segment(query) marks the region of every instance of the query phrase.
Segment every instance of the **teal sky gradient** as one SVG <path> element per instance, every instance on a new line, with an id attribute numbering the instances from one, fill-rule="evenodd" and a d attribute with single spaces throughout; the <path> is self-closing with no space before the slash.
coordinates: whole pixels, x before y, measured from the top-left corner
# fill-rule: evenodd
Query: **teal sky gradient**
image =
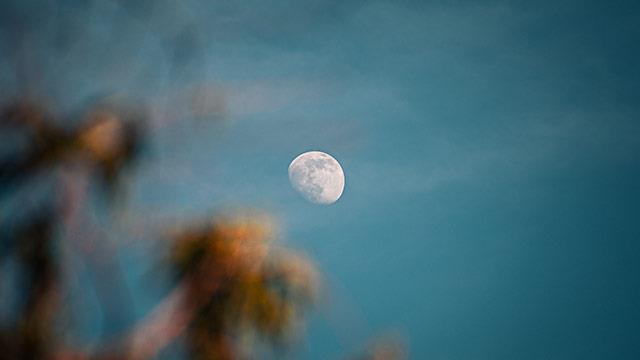
<path id="1" fill-rule="evenodd" d="M 309 325 L 307 337 L 293 358 L 335 359 L 358 351 L 375 337 L 391 332 L 405 338 L 412 359 L 635 359 L 640 357 L 640 10 L 634 2 L 568 1 L 436 1 L 432 2 L 382 1 L 266 1 L 214 2 L 190 0 L 179 6 L 170 1 L 106 2 L 89 5 L 55 4 L 26 36 L 42 54 L 65 54 L 41 58 L 44 88 L 60 104 L 60 112 L 71 111 L 95 93 L 117 91 L 148 99 L 156 114 L 173 112 L 171 99 L 193 83 L 215 87 L 223 112 L 220 119 L 173 118 L 155 128 L 148 161 L 142 166 L 131 189 L 131 211 L 159 218 L 195 215 L 244 206 L 266 210 L 278 216 L 286 243 L 309 254 L 327 276 L 327 294 Z M 290 187 L 286 169 L 293 158 L 308 150 L 326 151 L 340 162 L 347 178 L 344 194 L 334 206 L 309 204 Z M 72 46 L 59 49 L 47 28 L 68 28 Z M 13 72 L 1 71 L 0 84 L 6 95 L 15 91 Z M 132 286 L 139 302 L 139 314 L 154 301 Z M 132 266 L 131 284 L 143 283 L 143 270 Z M 10 32 L 4 30 L 0 54 L 8 48 Z M 14 5 L 17 14 L 29 5 Z M 10 61 L 0 55 L 1 68 Z"/>

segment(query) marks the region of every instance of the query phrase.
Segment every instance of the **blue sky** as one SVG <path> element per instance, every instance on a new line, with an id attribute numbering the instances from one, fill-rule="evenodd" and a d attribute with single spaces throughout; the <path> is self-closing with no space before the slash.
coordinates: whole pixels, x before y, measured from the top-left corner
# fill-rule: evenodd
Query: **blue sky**
<path id="1" fill-rule="evenodd" d="M 437 1 L 433 2 L 357 1 L 247 1 L 231 3 L 191 0 L 177 5 L 170 1 L 108 2 L 14 5 L 9 14 L 26 14 L 20 33 L 37 55 L 38 90 L 54 100 L 61 113 L 71 112 L 96 93 L 117 93 L 146 100 L 157 117 L 149 157 L 132 186 L 130 211 L 154 218 L 180 217 L 245 206 L 266 210 L 278 216 L 286 243 L 309 254 L 327 276 L 327 298 L 312 319 L 298 356 L 311 359 L 329 359 L 357 351 L 373 338 L 392 331 L 405 338 L 412 359 L 632 359 L 640 357 L 640 208 L 640 51 L 640 9 L 631 2 L 597 2 Z M 327 151 L 342 163 L 346 177 L 346 190 L 338 203 L 323 207 L 306 202 L 288 184 L 287 167 L 294 157 L 307 150 Z M 194 87 L 202 90 L 208 113 L 200 119 L 176 105 Z M 17 94 L 16 71 L 0 71 L 2 96 Z M 11 53 L 17 35 L 4 26 L 0 54 Z M 1 68 L 10 69 L 10 57 L 0 55 Z"/>

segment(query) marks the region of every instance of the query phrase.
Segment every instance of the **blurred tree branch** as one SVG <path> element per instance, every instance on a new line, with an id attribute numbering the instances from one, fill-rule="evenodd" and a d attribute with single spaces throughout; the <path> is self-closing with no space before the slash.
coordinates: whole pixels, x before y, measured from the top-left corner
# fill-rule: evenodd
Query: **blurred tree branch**
<path id="1" fill-rule="evenodd" d="M 256 335 L 279 347 L 288 342 L 306 307 L 312 303 L 317 290 L 318 276 L 310 262 L 302 256 L 273 246 L 272 224 L 266 218 L 258 216 L 233 216 L 198 222 L 174 233 L 171 238 L 173 245 L 169 259 L 164 265 L 172 270 L 177 280 L 176 286 L 145 318 L 107 344 L 85 349 L 70 349 L 58 343 L 61 334 L 53 331 L 61 290 L 58 279 L 58 257 L 52 248 L 56 241 L 73 246 L 83 257 L 89 268 L 94 270 L 94 280 L 105 315 L 110 318 L 127 310 L 126 291 L 122 272 L 116 264 L 116 251 L 106 238 L 107 234 L 97 228 L 86 216 L 94 206 L 88 195 L 96 181 L 109 200 L 118 189 L 122 172 L 135 159 L 143 134 L 139 123 L 145 119 L 138 114 L 119 107 L 98 105 L 88 111 L 81 126 L 70 130 L 57 127 L 45 110 L 31 103 L 21 102 L 8 106 L 2 114 L 1 126 L 19 129 L 27 134 L 28 144 L 23 154 L 15 154 L 0 161 L 0 192 L 4 192 L 36 176 L 53 176 L 59 178 L 48 210 L 31 215 L 21 231 L 13 233 L 8 240 L 29 275 L 30 287 L 23 300 L 25 305 L 15 327 L 2 332 L 1 345 L 11 349 L 0 358 L 113 359 L 145 359 L 154 357 L 179 337 L 185 337 L 192 358 L 236 359 L 248 351 L 246 338 Z M 54 236 L 54 228 L 61 229 L 60 236 Z"/>

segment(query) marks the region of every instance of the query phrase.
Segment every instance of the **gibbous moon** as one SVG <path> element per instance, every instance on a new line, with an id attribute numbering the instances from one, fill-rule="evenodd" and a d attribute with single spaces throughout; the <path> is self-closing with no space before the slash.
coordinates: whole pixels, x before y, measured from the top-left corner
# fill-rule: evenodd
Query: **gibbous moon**
<path id="1" fill-rule="evenodd" d="M 333 203 L 339 199 L 344 189 L 345 179 L 343 170 L 337 160 L 330 155 L 319 151 L 310 151 L 297 156 L 290 164 L 288 170 L 289 179 L 293 187 L 308 200 L 314 203 L 327 205 Z"/>

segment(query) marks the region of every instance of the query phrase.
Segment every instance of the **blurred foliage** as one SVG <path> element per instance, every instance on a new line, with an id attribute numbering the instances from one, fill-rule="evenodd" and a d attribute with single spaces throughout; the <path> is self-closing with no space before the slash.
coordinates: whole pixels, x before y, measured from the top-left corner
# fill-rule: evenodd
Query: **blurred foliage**
<path id="1" fill-rule="evenodd" d="M 187 230 L 178 235 L 171 260 L 177 272 L 189 280 L 188 295 L 192 302 L 200 304 L 197 317 L 186 333 L 194 358 L 210 359 L 217 353 L 219 358 L 236 358 L 233 342 L 247 342 L 246 337 L 255 333 L 277 345 L 285 345 L 291 337 L 305 307 L 312 303 L 317 292 L 318 276 L 310 261 L 298 254 L 282 249 L 274 249 L 272 241 L 272 225 L 265 219 L 246 217 L 217 219 L 209 225 L 196 226 L 197 230 Z"/>
<path id="2" fill-rule="evenodd" d="M 35 175 L 40 171 L 60 166 L 72 161 L 81 161 L 98 172 L 107 190 L 111 192 L 115 189 L 123 169 L 134 162 L 141 149 L 141 140 L 146 116 L 141 110 L 137 110 L 130 106 L 118 105 L 106 103 L 94 105 L 87 113 L 83 114 L 80 127 L 73 129 L 67 129 L 58 124 L 66 122 L 56 119 L 39 104 L 28 100 L 23 100 L 5 106 L 0 118 L 0 129 L 13 132 L 15 136 L 23 135 L 26 139 L 26 149 L 19 153 L 0 160 L 0 194 L 10 189 L 15 184 Z"/>
<path id="3" fill-rule="evenodd" d="M 178 314 L 187 313 L 188 323 L 183 331 L 169 334 L 174 337 L 185 336 L 192 359 L 234 359 L 248 356 L 255 341 L 267 342 L 278 348 L 284 348 L 296 337 L 305 311 L 315 300 L 318 289 L 319 277 L 312 263 L 303 256 L 275 245 L 274 225 L 266 216 L 251 215 L 219 217 L 204 223 L 196 223 L 173 232 L 170 256 L 167 266 L 174 271 L 181 301 L 176 303 L 182 308 L 166 308 Z M 66 291 L 59 280 L 60 259 L 56 250 L 66 243 L 80 247 L 86 262 L 109 262 L 108 253 L 95 255 L 86 252 L 98 239 L 83 236 L 77 244 L 66 235 L 77 233 L 75 229 L 65 232 L 58 229 L 79 224 L 74 217 L 83 216 L 82 212 L 68 210 L 81 207 L 67 202 L 89 202 L 84 196 L 59 196 L 67 192 L 88 191 L 77 182 L 54 181 L 55 188 L 42 208 L 13 223 L 0 219 L 12 229 L 2 231 L 0 259 L 14 258 L 20 265 L 17 269 L 26 282 L 25 291 L 16 290 L 20 302 L 16 321 L 2 327 L 0 334 L 0 359 L 30 359 L 143 358 L 156 356 L 162 349 L 143 349 L 146 344 L 168 345 L 162 342 L 134 345 L 126 338 L 119 343 L 130 345 L 99 346 L 92 349 L 68 349 L 60 342 L 66 330 L 56 328 L 56 318 L 59 314 L 59 300 Z M 100 189 L 111 198 L 121 186 L 123 170 L 133 165 L 140 152 L 147 116 L 137 108 L 108 103 L 96 103 L 83 114 L 79 126 L 70 129 L 60 125 L 74 122 L 67 119 L 57 120 L 36 102 L 21 101 L 7 105 L 1 113 L 0 127 L 27 140 L 0 159 L 0 194 L 7 198 L 12 189 L 28 186 L 30 178 L 39 177 L 57 178 L 74 176 L 65 173 L 71 168 L 84 168 L 88 181 L 101 183 Z M 154 328 L 150 337 L 162 338 L 163 328 Z M 129 336 L 134 339 L 141 337 L 133 330 Z M 103 303 L 103 311 L 111 307 Z"/>
<path id="4" fill-rule="evenodd" d="M 357 356 L 353 357 L 352 360 L 403 360 L 408 358 L 406 347 L 401 338 L 396 335 L 392 336 L 388 336 L 377 339 L 370 344 L 367 349 Z"/>

